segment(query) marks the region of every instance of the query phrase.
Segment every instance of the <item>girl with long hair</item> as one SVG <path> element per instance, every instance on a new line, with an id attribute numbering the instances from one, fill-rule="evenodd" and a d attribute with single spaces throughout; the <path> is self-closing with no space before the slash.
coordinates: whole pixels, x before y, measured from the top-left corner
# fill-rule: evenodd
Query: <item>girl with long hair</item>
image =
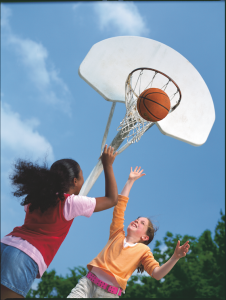
<path id="1" fill-rule="evenodd" d="M 141 273 L 145 270 L 149 275 L 158 280 L 164 277 L 173 267 L 180 258 L 186 255 L 190 247 L 187 241 L 184 245 L 180 246 L 180 241 L 178 241 L 176 248 L 172 257 L 165 263 L 161 267 L 155 259 L 150 249 L 147 245 L 153 240 L 156 229 L 149 218 L 143 217 L 139 217 L 130 223 L 127 229 L 127 236 L 125 236 L 124 227 L 124 213 L 127 205 L 129 193 L 134 182 L 141 177 L 145 175 L 141 169 L 136 167 L 133 172 L 132 168 L 127 181 L 121 193 L 118 197 L 118 202 L 114 209 L 112 222 L 110 226 L 110 234 L 108 242 L 101 252 L 87 266 L 89 271 L 86 276 L 81 278 L 78 283 L 68 296 L 67 298 L 118 298 L 126 289 L 127 281 L 136 269 Z"/>
<path id="2" fill-rule="evenodd" d="M 40 166 L 24 160 L 18 160 L 14 166 L 14 171 L 10 178 L 15 189 L 14 196 L 19 197 L 24 197 L 21 203 L 26 213 L 24 224 L 15 228 L 11 232 L 1 239 L 1 299 L 12 298 L 25 298 L 35 278 L 40 278 L 48 267 L 56 254 L 60 246 L 64 240 L 70 228 L 75 217 L 80 216 L 90 217 L 93 212 L 98 212 L 112 207 L 117 204 L 118 195 L 117 186 L 112 165 L 117 154 L 117 151 L 114 155 L 114 148 L 105 146 L 101 158 L 105 176 L 105 196 L 95 198 L 78 195 L 84 182 L 82 170 L 77 162 L 71 159 L 62 159 L 57 161 L 48 169 L 46 165 Z"/>

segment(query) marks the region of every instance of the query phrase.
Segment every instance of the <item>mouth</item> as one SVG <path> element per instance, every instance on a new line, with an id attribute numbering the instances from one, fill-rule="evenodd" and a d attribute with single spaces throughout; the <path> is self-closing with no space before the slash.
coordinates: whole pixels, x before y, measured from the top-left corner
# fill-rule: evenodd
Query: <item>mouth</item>
<path id="1" fill-rule="evenodd" d="M 133 222 L 131 223 L 131 227 L 137 228 L 137 224 Z"/>

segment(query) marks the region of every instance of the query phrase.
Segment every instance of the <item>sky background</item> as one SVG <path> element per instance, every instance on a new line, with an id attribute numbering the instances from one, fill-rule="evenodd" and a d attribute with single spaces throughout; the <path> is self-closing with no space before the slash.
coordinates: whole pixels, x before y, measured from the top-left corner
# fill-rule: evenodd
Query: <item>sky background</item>
<path id="1" fill-rule="evenodd" d="M 25 213 L 18 200 L 12 196 L 9 175 L 12 169 L 12 163 L 18 158 L 24 158 L 41 163 L 46 157 L 49 167 L 56 160 L 64 158 L 73 158 L 79 163 L 86 179 L 96 164 L 100 155 L 101 144 L 111 105 L 78 76 L 78 68 L 93 44 L 110 37 L 126 35 L 132 35 L 150 38 L 172 47 L 192 63 L 206 82 L 214 102 L 216 119 L 206 143 L 198 148 L 161 134 L 157 127 L 153 126 L 141 139 L 138 143 L 132 145 L 116 158 L 113 167 L 120 193 L 129 175 L 130 167 L 141 166 L 147 175 L 134 183 L 125 215 L 125 229 L 132 220 L 141 215 L 150 217 L 159 228 L 154 241 L 149 245 L 152 250 L 156 239 L 162 241 L 167 231 L 177 234 L 199 237 L 207 228 L 213 233 L 222 209 L 225 213 L 225 2 L 202 1 L 198 2 L 105 2 L 34 3 L 1 4 L 1 237 L 7 234 L 15 227 L 23 224 Z M 55 269 L 58 275 L 66 275 L 73 266 L 85 266 L 100 252 L 107 242 L 113 209 L 93 214 L 90 218 L 81 217 L 75 218 L 69 233 L 50 266 L 48 270 Z M 125 104 L 117 103 L 107 142 L 109 144 L 117 133 L 116 129 L 125 114 Z M 104 196 L 105 186 L 103 172 L 88 195 L 93 197 Z M 36 278 L 34 286 L 38 283 Z"/>

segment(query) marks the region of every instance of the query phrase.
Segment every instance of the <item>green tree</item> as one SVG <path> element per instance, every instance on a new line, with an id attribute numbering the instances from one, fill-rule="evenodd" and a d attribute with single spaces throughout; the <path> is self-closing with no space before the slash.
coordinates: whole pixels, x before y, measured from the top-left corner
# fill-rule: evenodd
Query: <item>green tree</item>
<path id="1" fill-rule="evenodd" d="M 165 251 L 160 251 L 161 242 L 156 240 L 153 252 L 155 259 L 160 262 L 160 265 L 166 262 L 172 256 L 179 238 L 182 244 L 188 240 L 190 241 L 190 250 L 187 256 L 179 260 L 172 270 L 167 274 L 163 280 L 158 281 L 148 276 L 137 275 L 130 278 L 125 292 L 120 298 L 206 298 L 225 299 L 225 216 L 221 210 L 220 214 L 221 216 L 215 229 L 215 234 L 213 239 L 209 230 L 205 230 L 202 235 L 198 238 L 186 235 L 185 236 L 177 235 L 167 232 L 163 240 L 164 245 L 167 247 Z M 39 285 L 37 290 L 30 290 L 26 298 L 66 298 L 70 291 L 77 283 L 80 278 L 86 274 L 87 269 L 81 267 L 70 269 L 71 274 L 65 277 L 57 276 L 55 271 L 45 272 Z"/>
<path id="2" fill-rule="evenodd" d="M 66 298 L 70 292 L 75 286 L 80 278 L 86 275 L 87 271 L 88 270 L 83 267 L 76 267 L 72 269 L 69 269 L 71 274 L 66 276 L 65 278 L 61 276 L 56 275 L 55 269 L 49 272 L 44 273 L 40 282 L 38 286 L 37 290 L 31 289 L 27 295 L 26 298 Z"/>
<path id="3" fill-rule="evenodd" d="M 182 244 L 188 240 L 190 241 L 191 249 L 186 257 L 179 260 L 179 261 L 169 273 L 165 276 L 164 280 L 158 281 L 150 277 L 145 276 L 139 277 L 142 285 L 137 282 L 138 278 L 132 277 L 132 283 L 128 282 L 128 287 L 125 295 L 121 296 L 124 298 L 134 297 L 155 298 L 210 298 L 225 299 L 225 215 L 224 216 L 221 210 L 221 219 L 216 226 L 214 239 L 212 239 L 210 230 L 205 230 L 202 235 L 198 238 L 186 235 L 183 237 L 177 234 L 174 238 L 173 233 L 167 232 L 164 238 L 164 243 L 167 248 L 163 253 L 160 249 L 161 243 L 160 241 L 156 241 L 153 253 L 156 260 L 162 264 L 166 262 L 172 255 L 176 246 L 178 239 L 180 239 Z"/>

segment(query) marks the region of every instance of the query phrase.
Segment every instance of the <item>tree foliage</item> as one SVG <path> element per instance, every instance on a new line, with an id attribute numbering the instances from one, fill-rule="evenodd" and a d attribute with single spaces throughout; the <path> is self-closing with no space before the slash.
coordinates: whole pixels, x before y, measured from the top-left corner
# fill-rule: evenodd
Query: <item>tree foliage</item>
<path id="1" fill-rule="evenodd" d="M 44 273 L 40 282 L 38 285 L 38 289 L 37 290 L 31 289 L 27 295 L 26 298 L 65 298 L 69 295 L 70 291 L 74 288 L 80 278 L 86 275 L 87 271 L 88 270 L 83 267 L 76 267 L 73 269 L 69 269 L 71 274 L 70 275 L 66 275 L 66 277 L 56 275 L 55 269 L 49 272 Z"/>
<path id="2" fill-rule="evenodd" d="M 225 299 L 225 216 L 222 211 L 220 213 L 221 217 L 216 226 L 214 238 L 213 239 L 210 230 L 205 230 L 202 235 L 198 238 L 188 235 L 182 236 L 178 234 L 174 236 L 168 231 L 162 242 L 167 247 L 165 251 L 160 250 L 162 243 L 156 239 L 153 253 L 156 260 L 163 264 L 172 256 L 178 240 L 183 244 L 188 240 L 190 241 L 190 250 L 186 257 L 179 260 L 172 270 L 167 274 L 163 280 L 158 281 L 148 276 L 137 275 L 130 278 L 125 293 L 119 298 L 202 298 Z M 37 290 L 30 290 L 26 298 L 66 298 L 70 291 L 77 283 L 80 278 L 86 274 L 87 270 L 82 267 L 70 269 L 71 274 L 65 277 L 57 276 L 55 271 L 45 272 L 39 285 Z"/>

